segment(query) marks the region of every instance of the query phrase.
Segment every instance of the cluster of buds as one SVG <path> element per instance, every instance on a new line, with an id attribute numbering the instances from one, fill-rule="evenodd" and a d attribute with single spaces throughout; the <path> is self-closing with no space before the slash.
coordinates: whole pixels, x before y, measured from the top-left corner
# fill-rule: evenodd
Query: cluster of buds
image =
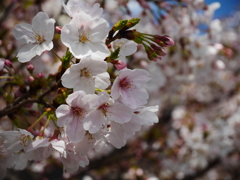
<path id="1" fill-rule="evenodd" d="M 166 35 L 161 36 L 159 35 L 154 35 L 142 33 L 139 32 L 134 29 L 135 30 L 129 30 L 124 34 L 124 38 L 126 38 L 130 40 L 132 40 L 138 44 L 142 44 L 144 47 L 148 56 L 149 60 L 153 61 L 157 61 L 157 59 L 160 59 L 161 61 L 162 56 L 164 56 L 167 54 L 164 48 L 165 47 L 169 47 L 174 45 L 174 41 L 173 40 L 170 36 Z"/>

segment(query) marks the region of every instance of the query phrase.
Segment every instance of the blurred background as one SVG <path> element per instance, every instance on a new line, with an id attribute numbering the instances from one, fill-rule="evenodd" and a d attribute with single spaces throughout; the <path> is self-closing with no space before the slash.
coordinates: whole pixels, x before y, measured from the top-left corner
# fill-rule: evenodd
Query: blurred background
<path id="1" fill-rule="evenodd" d="M 240 50 L 240 5 L 238 0 L 224 0 L 218 1 L 208 0 L 87 0 L 87 4 L 99 3 L 104 10 L 103 16 L 111 26 L 120 20 L 135 17 L 141 18 L 140 23 L 135 27 L 138 31 L 151 34 L 168 35 L 175 41 L 175 45 L 165 49 L 168 54 L 156 62 L 150 61 L 143 47 L 139 45 L 136 53 L 128 57 L 128 67 L 145 69 L 151 73 L 153 78 L 146 87 L 150 96 L 148 105 L 159 105 L 160 109 L 158 113 L 159 122 L 151 127 L 145 127 L 132 138 L 128 142 L 126 146 L 120 149 L 111 147 L 105 152 L 97 153 L 93 151 L 89 153 L 90 164 L 85 168 L 81 168 L 74 174 L 65 173 L 62 169 L 62 164 L 54 153 L 50 158 L 37 162 L 28 162 L 27 168 L 21 171 L 12 169 L 8 169 L 7 175 L 4 180 L 30 179 L 35 180 L 81 179 L 86 180 L 178 180 L 240 180 L 240 174 Z M 1 0 L 0 5 L 0 61 L 10 60 L 23 79 L 29 76 L 26 71 L 27 65 L 31 64 L 36 67 L 34 73 L 43 73 L 45 77 L 56 74 L 60 63 L 50 51 L 34 58 L 31 62 L 23 64 L 17 62 L 16 55 L 21 45 L 13 38 L 12 31 L 15 25 L 21 23 L 31 23 L 32 19 L 39 11 L 43 11 L 56 20 L 56 26 L 63 26 L 71 20 L 64 11 L 60 0 Z M 9 131 L 18 119 L 20 128 L 27 127 L 24 120 L 34 121 L 37 113 L 34 109 L 28 108 L 25 113 L 5 116 L 0 119 L 0 131 Z M 64 54 L 66 49 L 61 42 L 58 33 L 54 37 L 54 49 L 60 56 Z M 4 94 L 4 80 L 0 78 L 0 110 L 8 103 Z M 17 93 L 19 89 L 15 87 L 13 93 Z M 4 72 L 0 70 L 0 74 L 4 76 Z"/>

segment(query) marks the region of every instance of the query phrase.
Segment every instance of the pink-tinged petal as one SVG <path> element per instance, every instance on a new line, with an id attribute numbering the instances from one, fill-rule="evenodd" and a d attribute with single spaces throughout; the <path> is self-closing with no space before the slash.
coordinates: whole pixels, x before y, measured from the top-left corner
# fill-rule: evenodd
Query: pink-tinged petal
<path id="1" fill-rule="evenodd" d="M 149 73 L 145 70 L 139 69 L 134 69 L 136 70 L 132 70 L 132 73 L 128 75 L 128 78 L 132 80 L 132 82 L 133 80 L 135 84 L 144 83 L 148 82 L 151 78 Z"/>
<path id="2" fill-rule="evenodd" d="M 71 113 L 71 109 L 68 105 L 62 104 L 64 105 L 60 105 L 56 110 L 56 116 L 59 118 Z"/>
<path id="3" fill-rule="evenodd" d="M 84 156 L 82 156 L 80 160 L 80 158 L 78 158 L 78 165 L 84 168 L 85 167 L 89 164 L 89 161 L 86 155 Z"/>
<path id="4" fill-rule="evenodd" d="M 41 147 L 46 147 L 50 145 L 49 139 L 48 138 L 44 138 L 42 139 L 37 139 L 35 140 L 31 143 L 29 145 L 26 151 L 27 152 L 32 151 Z"/>
<path id="5" fill-rule="evenodd" d="M 126 138 L 123 138 L 125 133 L 124 134 L 124 129 L 122 128 L 122 124 L 117 123 L 113 121 L 111 123 L 111 132 L 114 136 L 115 137 L 119 139 L 124 139 Z"/>
<path id="6" fill-rule="evenodd" d="M 107 112 L 107 119 L 111 121 L 114 121 L 121 124 L 128 122 L 130 120 L 133 113 L 132 109 L 131 109 L 123 104 L 117 103 L 116 103 L 112 104 L 112 105 L 108 107 Z"/>
<path id="7" fill-rule="evenodd" d="M 89 114 L 85 116 L 83 125 L 85 130 L 87 130 L 91 133 L 96 133 L 106 121 L 106 120 L 102 112 L 100 111 L 102 110 L 96 110 L 89 113 Z"/>
<path id="8" fill-rule="evenodd" d="M 59 127 L 63 127 L 68 124 L 68 123 L 72 118 L 71 110 L 69 106 L 67 105 L 62 105 L 58 107 L 56 111 L 56 116 L 58 117 L 57 124 Z"/>
<path id="9" fill-rule="evenodd" d="M 138 106 L 136 102 L 136 98 L 134 92 L 136 91 L 133 91 L 130 89 L 131 90 L 127 89 L 120 89 L 121 101 L 126 105 L 134 109 L 138 107 Z"/>
<path id="10" fill-rule="evenodd" d="M 86 97 L 86 93 L 83 91 L 77 91 L 79 92 L 75 92 L 69 95 L 66 100 L 67 104 L 68 104 L 72 107 L 74 107 L 78 105 L 78 101 L 82 101 L 81 100 L 85 95 Z"/>
<path id="11" fill-rule="evenodd" d="M 136 132 L 141 130 L 141 119 L 137 117 L 139 116 L 135 115 L 137 114 L 133 114 L 131 120 L 129 122 L 122 124 L 122 128 L 123 127 L 125 132 L 130 136 L 134 135 L 135 133 Z"/>
<path id="12" fill-rule="evenodd" d="M 80 72 L 76 73 L 70 70 L 72 69 L 68 68 L 62 76 L 61 79 L 62 81 L 62 85 L 65 87 L 69 88 L 73 88 L 78 80 L 80 79 Z"/>
<path id="13" fill-rule="evenodd" d="M 38 45 L 39 44 L 27 44 L 23 46 L 19 51 L 17 55 L 18 59 L 18 61 L 22 62 L 23 63 L 30 61 L 35 55 L 36 57 L 36 49 Z"/>
<path id="14" fill-rule="evenodd" d="M 107 89 L 105 88 L 109 87 L 110 83 L 110 77 L 108 73 L 106 71 L 105 73 L 99 74 L 95 77 L 95 87 L 101 89 Z"/>
<path id="15" fill-rule="evenodd" d="M 77 143 L 81 141 L 84 136 L 86 132 L 83 127 L 82 119 L 77 117 L 74 117 L 71 122 L 70 121 L 66 128 L 66 134 L 67 134 L 70 141 L 70 142 L 75 143 Z"/>
<path id="16" fill-rule="evenodd" d="M 120 92 L 119 94 L 120 88 L 120 83 L 119 85 L 120 81 L 119 77 L 117 77 L 114 82 L 111 89 L 111 95 L 114 100 L 118 99 L 120 96 Z"/>
<path id="17" fill-rule="evenodd" d="M 77 84 L 74 87 L 74 91 L 78 91 L 82 90 L 83 91 L 87 94 L 93 94 L 95 91 L 95 87 L 93 78 L 89 78 L 81 77 Z"/>
<path id="18" fill-rule="evenodd" d="M 19 41 L 24 44 L 30 43 L 34 43 L 35 42 L 35 38 L 33 37 L 35 37 L 33 32 L 32 27 L 31 25 L 26 23 L 21 23 L 23 24 L 19 24 L 15 25 L 13 32 L 14 37 Z"/>
<path id="19" fill-rule="evenodd" d="M 109 134 L 106 136 L 107 141 L 113 145 L 115 147 L 119 149 L 123 147 L 124 145 L 125 147 L 126 141 L 126 140 L 116 138 L 116 137 L 113 136 L 115 135 Z"/>
<path id="20" fill-rule="evenodd" d="M 59 140 L 55 139 L 50 142 L 52 145 L 53 149 L 54 149 L 61 153 L 61 154 L 65 154 L 64 153 L 66 150 L 65 142 L 63 140 Z"/>
<path id="21" fill-rule="evenodd" d="M 83 139 L 82 138 L 81 142 L 77 143 L 75 147 L 75 151 L 77 154 L 82 156 L 83 155 L 87 155 L 88 151 L 93 147 L 93 143 L 91 141 L 93 140 L 89 139 L 88 140 L 89 136 L 87 135 L 85 135 Z M 74 158 L 77 159 L 79 158 Z"/>
<path id="22" fill-rule="evenodd" d="M 129 90 L 121 89 L 120 93 L 122 98 L 122 102 L 128 106 L 134 109 L 135 109 L 140 106 L 146 104 L 147 102 L 148 96 L 149 98 L 147 91 L 143 88 L 137 88 L 133 90 Z"/>
<path id="23" fill-rule="evenodd" d="M 153 107 L 148 107 L 144 108 L 141 110 L 139 111 L 141 112 L 136 115 L 140 117 L 138 118 L 141 118 L 141 121 L 142 125 L 150 125 L 148 126 L 155 124 L 153 123 L 158 123 L 159 120 L 157 115 L 155 113 L 157 109 L 158 112 L 158 106 L 151 106 Z"/>

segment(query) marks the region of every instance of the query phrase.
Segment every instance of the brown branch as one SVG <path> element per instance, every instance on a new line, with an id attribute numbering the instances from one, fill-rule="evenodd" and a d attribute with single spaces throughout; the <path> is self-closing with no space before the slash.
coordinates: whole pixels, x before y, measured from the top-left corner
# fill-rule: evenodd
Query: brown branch
<path id="1" fill-rule="evenodd" d="M 32 93 L 30 92 L 29 92 L 25 94 L 20 98 L 15 101 L 10 105 L 6 107 L 2 110 L 0 112 L 0 118 L 14 112 L 23 106 L 30 103 L 34 103 L 36 102 L 45 106 L 51 106 L 50 104 L 46 103 L 43 99 L 45 96 L 57 89 L 61 84 L 59 79 L 57 82 L 46 91 L 39 96 L 38 98 L 34 99 L 28 99 Z"/>

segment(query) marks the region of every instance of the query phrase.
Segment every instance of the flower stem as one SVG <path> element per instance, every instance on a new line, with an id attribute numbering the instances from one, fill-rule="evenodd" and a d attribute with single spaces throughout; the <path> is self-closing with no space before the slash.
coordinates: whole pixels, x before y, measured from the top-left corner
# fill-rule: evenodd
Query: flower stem
<path id="1" fill-rule="evenodd" d="M 60 56 L 53 50 L 50 50 L 61 60 L 62 60 Z"/>

